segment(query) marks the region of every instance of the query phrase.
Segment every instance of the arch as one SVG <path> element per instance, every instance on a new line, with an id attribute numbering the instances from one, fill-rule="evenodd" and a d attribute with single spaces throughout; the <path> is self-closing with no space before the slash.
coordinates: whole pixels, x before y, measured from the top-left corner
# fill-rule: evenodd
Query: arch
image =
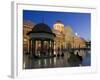
<path id="1" fill-rule="evenodd" d="M 76 56 L 78 54 L 79 56 L 80 51 L 79 50 L 75 50 L 74 53 Z"/>

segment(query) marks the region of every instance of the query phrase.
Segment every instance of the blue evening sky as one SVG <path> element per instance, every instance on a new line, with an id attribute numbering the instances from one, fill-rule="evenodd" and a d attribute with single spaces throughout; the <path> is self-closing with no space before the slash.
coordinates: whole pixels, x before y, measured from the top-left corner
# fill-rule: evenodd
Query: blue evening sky
<path id="1" fill-rule="evenodd" d="M 29 20 L 36 24 L 43 22 L 49 26 L 51 27 L 49 28 L 52 28 L 54 24 L 57 20 L 60 20 L 65 26 L 66 27 L 68 25 L 70 25 L 74 32 L 77 33 L 78 33 L 79 36 L 87 40 L 91 40 L 91 14 L 89 13 L 82 13 L 68 12 L 58 12 L 44 11 L 35 11 L 27 10 L 23 10 L 23 20 Z"/>

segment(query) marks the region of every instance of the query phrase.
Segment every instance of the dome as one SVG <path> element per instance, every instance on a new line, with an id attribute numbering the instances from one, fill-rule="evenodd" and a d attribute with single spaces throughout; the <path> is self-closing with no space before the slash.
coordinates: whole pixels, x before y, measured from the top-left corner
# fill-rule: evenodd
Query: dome
<path id="1" fill-rule="evenodd" d="M 54 30 L 58 30 L 60 32 L 64 32 L 64 24 L 60 23 L 62 22 L 58 20 L 53 26 Z"/>
<path id="2" fill-rule="evenodd" d="M 52 32 L 49 26 L 43 23 L 38 23 L 40 24 L 35 25 L 32 30 L 32 32 L 41 32 L 52 33 Z"/>
<path id="3" fill-rule="evenodd" d="M 28 32 L 27 35 L 31 34 L 32 33 L 41 33 L 39 34 L 44 33 L 49 34 L 55 36 L 56 36 L 52 31 L 50 27 L 46 24 L 42 23 L 38 23 L 40 24 L 36 24 L 32 29 L 32 31 Z"/>

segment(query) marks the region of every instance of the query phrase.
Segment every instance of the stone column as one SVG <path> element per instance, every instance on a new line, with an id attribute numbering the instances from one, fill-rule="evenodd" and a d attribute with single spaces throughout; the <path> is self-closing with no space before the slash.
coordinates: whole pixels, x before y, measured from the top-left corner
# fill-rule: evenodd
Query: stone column
<path id="1" fill-rule="evenodd" d="M 32 55 L 35 56 L 35 40 L 33 38 L 32 43 Z"/>
<path id="2" fill-rule="evenodd" d="M 50 41 L 51 49 L 50 48 L 51 56 L 53 56 L 53 46 L 52 41 Z"/>
<path id="3" fill-rule="evenodd" d="M 54 41 L 52 41 L 52 53 L 54 56 Z"/>
<path id="4" fill-rule="evenodd" d="M 31 54 L 32 52 L 31 58 L 33 55 L 33 40 L 32 38 L 31 45 Z"/>
<path id="5" fill-rule="evenodd" d="M 29 38 L 28 45 L 28 53 L 30 53 L 30 49 L 31 41 Z"/>
<path id="6" fill-rule="evenodd" d="M 50 40 L 48 40 L 48 58 L 50 55 Z"/>
<path id="7" fill-rule="evenodd" d="M 52 43 L 50 39 L 49 43 L 50 41 L 50 56 L 52 56 Z"/>
<path id="8" fill-rule="evenodd" d="M 32 40 L 30 38 L 29 43 L 29 53 L 31 57 L 32 55 Z"/>
<path id="9" fill-rule="evenodd" d="M 41 48 L 40 55 L 42 58 L 43 54 L 43 40 L 41 40 Z"/>
<path id="10" fill-rule="evenodd" d="M 29 49 L 30 47 L 30 38 L 28 41 L 27 48 L 27 52 L 30 53 Z"/>

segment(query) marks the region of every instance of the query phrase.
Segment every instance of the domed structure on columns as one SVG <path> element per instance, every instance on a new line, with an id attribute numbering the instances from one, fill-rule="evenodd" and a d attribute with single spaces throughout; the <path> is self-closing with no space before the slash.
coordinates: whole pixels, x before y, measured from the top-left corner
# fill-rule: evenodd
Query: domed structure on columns
<path id="1" fill-rule="evenodd" d="M 56 35 L 54 34 L 48 25 L 43 23 L 38 23 L 40 24 L 36 24 L 33 28 L 32 31 L 28 32 L 27 34 L 30 38 L 29 44 L 30 46 L 29 50 L 30 48 L 29 52 L 31 56 L 32 55 L 34 57 L 40 57 L 38 58 L 43 57 L 49 57 L 54 56 L 54 39 Z"/>

